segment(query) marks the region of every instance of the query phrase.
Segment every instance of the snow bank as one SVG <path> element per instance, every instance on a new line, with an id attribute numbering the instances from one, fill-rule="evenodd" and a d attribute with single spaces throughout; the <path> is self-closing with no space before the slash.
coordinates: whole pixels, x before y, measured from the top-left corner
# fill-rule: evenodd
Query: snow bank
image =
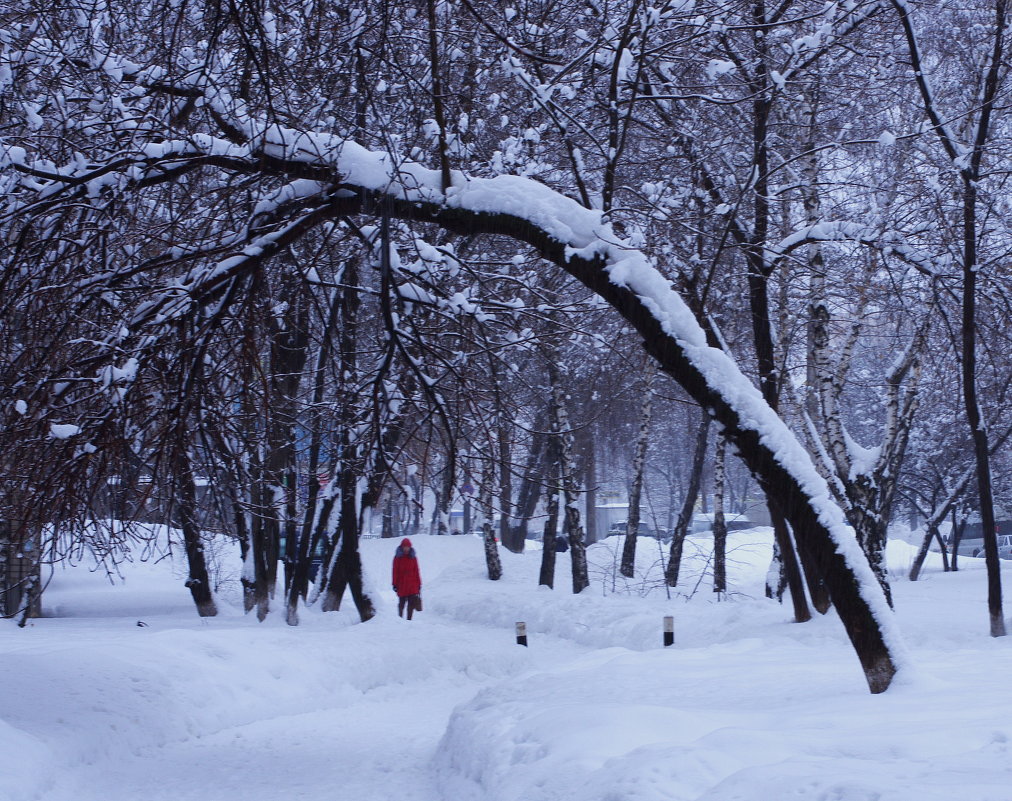
<path id="1" fill-rule="evenodd" d="M 505 577 L 487 581 L 480 539 L 460 536 L 415 538 L 427 608 L 409 623 L 397 617 L 387 578 L 396 541 L 366 539 L 361 549 L 381 615 L 361 626 L 350 609 L 331 615 L 305 609 L 299 628 L 287 627 L 278 613 L 260 625 L 226 603 L 219 618 L 200 620 L 190 608 L 179 563 L 131 564 L 117 585 L 82 568 L 55 576 L 43 608 L 51 615 L 23 629 L 0 621 L 0 798 L 4 801 L 276 801 L 340 796 L 361 801 L 604 801 L 830 799 L 896 801 L 1008 801 L 1012 766 L 1008 758 L 1007 677 L 1012 669 L 1012 641 L 988 637 L 983 560 L 964 559 L 960 574 L 942 574 L 938 554 L 930 554 L 921 582 L 894 581 L 897 615 L 920 670 L 881 695 L 871 697 L 842 627 L 833 614 L 802 625 L 791 623 L 790 610 L 762 596 L 771 532 L 758 529 L 730 534 L 729 596 L 717 602 L 707 573 L 712 539 L 690 537 L 679 589 L 670 595 L 656 583 L 656 543 L 640 540 L 637 578 L 623 586 L 613 575 L 621 537 L 589 548 L 595 581 L 578 597 L 569 592 L 569 558 L 560 553 L 555 591 L 536 587 L 541 551 L 503 555 Z M 887 551 L 892 570 L 904 572 L 916 547 L 894 540 Z M 669 614 L 676 620 L 676 646 L 662 648 L 662 618 Z M 513 626 L 518 619 L 528 624 L 529 648 L 515 645 Z"/>
<path id="2" fill-rule="evenodd" d="M 689 801 L 765 801 L 786 798 L 895 801 L 1008 798 L 1007 740 L 1012 729 L 994 695 L 1005 696 L 1001 676 L 1012 667 L 1010 644 L 987 638 L 985 592 L 977 559 L 962 574 L 940 574 L 938 554 L 930 554 L 923 582 L 896 581 L 897 609 L 923 668 L 880 698 L 867 695 L 840 624 L 831 616 L 802 625 L 788 623 L 784 609 L 744 592 L 721 604 L 699 597 L 669 605 L 679 622 L 676 648 L 660 649 L 656 602 L 644 609 L 640 599 L 578 597 L 593 608 L 586 631 L 570 630 L 555 616 L 542 614 L 533 627 L 548 629 L 553 618 L 556 633 L 599 644 L 588 657 L 515 683 L 489 687 L 454 712 L 436 757 L 443 797 L 469 801 Z M 763 561 L 757 548 L 755 559 L 738 561 L 739 591 L 761 587 Z M 896 540 L 887 551 L 892 568 L 902 572 L 917 548 Z M 568 614 L 579 614 L 575 599 L 558 600 Z M 696 561 L 708 554 L 703 540 Z M 622 638 L 618 617 L 628 626 Z M 624 647 L 606 647 L 608 639 Z"/>

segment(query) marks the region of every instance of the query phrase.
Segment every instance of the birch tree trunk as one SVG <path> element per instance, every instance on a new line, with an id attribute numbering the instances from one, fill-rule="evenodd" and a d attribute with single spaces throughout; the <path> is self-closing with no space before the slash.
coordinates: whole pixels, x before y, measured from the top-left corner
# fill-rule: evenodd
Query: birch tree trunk
<path id="1" fill-rule="evenodd" d="M 554 589 L 554 578 L 556 562 L 556 542 L 559 513 L 559 487 L 561 476 L 559 453 L 559 434 L 554 429 L 548 439 L 545 479 L 546 509 L 546 519 L 543 530 L 542 545 L 542 558 L 538 584 Z"/>
<path id="2" fill-rule="evenodd" d="M 705 458 L 706 445 L 710 423 L 710 416 L 701 409 L 701 418 L 697 431 L 692 466 L 683 503 L 673 530 L 668 563 L 665 573 L 666 584 L 670 587 L 677 586 L 685 538 L 690 530 L 695 506 L 698 497 Z"/>
<path id="3" fill-rule="evenodd" d="M 807 332 L 806 364 L 808 393 L 805 399 L 807 410 L 813 420 L 819 419 L 822 406 L 820 377 L 829 375 L 827 353 L 829 342 L 829 325 L 830 315 L 827 294 L 825 261 L 822 242 L 814 242 L 808 246 L 809 288 L 809 322 Z M 802 164 L 803 187 L 802 196 L 806 219 L 808 225 L 816 225 L 822 220 L 821 199 L 818 192 L 819 178 L 818 150 L 815 144 L 816 121 L 818 102 L 818 89 L 806 96 L 809 135 L 806 144 L 807 155 Z M 822 577 L 818 575 L 809 553 L 801 553 L 799 548 L 799 557 L 813 607 L 821 614 L 826 614 L 830 607 L 828 593 Z"/>
<path id="4" fill-rule="evenodd" d="M 585 428 L 584 471 L 585 515 L 587 540 L 591 543 L 596 542 L 598 533 L 597 494 L 596 436 L 594 423 L 592 423 Z"/>
<path id="5" fill-rule="evenodd" d="M 486 521 L 483 525 L 483 540 L 487 571 L 488 576 L 490 580 L 495 581 L 499 580 L 502 576 L 502 568 L 497 546 L 494 530 L 491 524 Z"/>
<path id="6" fill-rule="evenodd" d="M 354 396 L 357 391 L 359 373 L 357 357 L 360 307 L 358 262 L 351 258 L 345 265 L 340 305 L 341 331 L 338 350 L 341 406 L 338 417 L 338 461 L 333 480 L 338 482 L 339 522 L 339 535 L 331 542 L 325 565 L 326 574 L 320 588 L 322 611 L 339 611 L 345 590 L 350 589 L 362 622 L 375 616 L 375 609 L 370 598 L 364 593 L 361 560 L 359 553 L 359 479 L 363 472 L 359 448 Z"/>
<path id="7" fill-rule="evenodd" d="M 576 471 L 572 458 L 572 435 L 558 368 L 554 360 L 550 360 L 548 369 L 551 386 L 551 410 L 553 431 L 558 432 L 557 440 L 564 501 L 564 533 L 568 540 L 571 560 L 573 593 L 578 594 L 589 585 L 589 578 L 583 529 L 580 523 L 580 514 L 578 506 L 578 495 L 575 477 Z"/>
<path id="8" fill-rule="evenodd" d="M 630 578 L 634 577 L 636 545 L 641 514 L 640 507 L 652 410 L 654 367 L 648 364 L 644 374 L 644 391 L 640 415 L 640 427 L 634 449 L 632 468 L 632 479 L 629 498 L 626 533 L 620 569 L 621 575 Z"/>
<path id="9" fill-rule="evenodd" d="M 718 433 L 716 437 L 714 464 L 714 489 L 713 493 L 714 507 L 713 537 L 714 541 L 713 552 L 713 591 L 718 594 L 718 598 L 727 591 L 726 574 L 726 551 L 727 529 L 724 510 L 724 496 L 726 453 L 726 441 L 723 435 Z"/>
<path id="10" fill-rule="evenodd" d="M 492 459 L 485 459 L 479 491 L 479 503 L 484 519 L 482 528 L 485 558 L 489 580 L 496 581 L 502 577 L 502 567 L 495 534 L 492 524 L 493 516 L 493 499 L 494 463 Z"/>

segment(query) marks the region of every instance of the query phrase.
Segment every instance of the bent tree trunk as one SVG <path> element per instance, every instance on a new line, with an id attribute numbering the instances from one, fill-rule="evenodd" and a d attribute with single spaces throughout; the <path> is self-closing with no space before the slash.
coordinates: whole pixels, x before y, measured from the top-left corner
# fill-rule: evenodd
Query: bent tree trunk
<path id="1" fill-rule="evenodd" d="M 258 246 L 243 250 L 241 241 L 226 267 L 196 278 L 187 288 L 194 302 L 211 303 L 236 277 L 249 275 L 317 225 L 351 215 L 390 216 L 433 224 L 463 235 L 491 234 L 525 243 L 611 305 L 638 334 L 647 352 L 720 426 L 773 505 L 785 516 L 801 547 L 808 547 L 860 661 L 872 693 L 887 689 L 897 669 L 893 651 L 902 647 L 890 609 L 839 508 L 805 450 L 726 352 L 711 346 L 688 306 L 642 252 L 619 240 L 599 211 L 592 210 L 538 182 L 509 174 L 487 179 L 452 173 L 453 193 L 442 191 L 439 174 L 419 164 L 392 159 L 390 154 L 369 152 L 352 141 L 332 143 L 312 155 L 298 145 L 306 134 L 277 124 L 258 127 L 262 132 L 226 161 L 230 174 L 308 179 L 320 188 L 303 194 L 281 207 L 268 239 L 258 227 L 247 238 Z M 161 157 L 145 153 L 122 161 L 136 183 L 172 164 L 175 177 L 210 163 L 217 140 L 207 138 L 212 145 L 186 138 L 186 162 L 179 167 L 179 148 L 166 147 Z M 173 294 L 150 304 L 134 319 L 134 330 L 158 327 Z M 221 119 L 226 135 L 251 128 L 247 123 Z M 584 545 L 571 530 L 571 545 Z"/>
<path id="2" fill-rule="evenodd" d="M 723 427 L 723 431 L 764 491 L 771 504 L 786 518 L 799 541 L 810 553 L 862 665 L 870 689 L 874 694 L 887 690 L 897 669 L 884 629 L 892 625 L 883 595 L 866 562 L 862 564 L 849 550 L 838 546 L 837 535 L 844 528 L 842 524 L 831 527 L 823 519 L 828 510 L 840 511 L 814 482 L 806 482 L 785 467 L 780 454 L 768 433 L 732 404 L 740 399 L 724 396 L 722 386 L 716 385 L 690 356 L 688 344 L 665 331 L 665 325 L 633 289 L 613 283 L 606 265 L 571 257 L 556 253 L 556 259 L 571 274 L 610 303 L 639 333 L 647 350 L 656 359 L 661 369 L 673 377 Z M 739 378 L 728 374 L 727 383 L 738 385 Z M 786 426 L 778 434 L 788 437 Z"/>
<path id="3" fill-rule="evenodd" d="M 886 691 L 898 669 L 891 649 L 901 647 L 881 589 L 847 533 L 841 513 L 795 437 L 761 399 L 727 355 L 709 347 L 686 306 L 655 270 L 627 268 L 626 263 L 635 259 L 630 250 L 615 249 L 591 235 L 588 242 L 572 233 L 555 235 L 549 223 L 545 228 L 512 213 L 474 210 L 388 195 L 386 200 L 397 216 L 434 222 L 454 232 L 503 234 L 532 245 L 543 257 L 559 266 L 615 308 L 640 336 L 647 351 L 672 378 L 721 425 L 726 436 L 775 507 L 787 519 L 800 542 L 809 550 L 859 659 L 872 693 Z M 356 197 L 333 200 L 345 214 L 377 207 L 380 198 L 366 187 L 344 185 L 357 191 Z M 523 184 L 528 195 L 521 207 L 529 219 L 554 219 L 560 212 L 543 209 L 535 196 L 545 188 Z M 554 191 L 549 198 L 553 203 L 566 204 Z M 566 210 L 574 215 L 593 213 L 581 208 Z"/>

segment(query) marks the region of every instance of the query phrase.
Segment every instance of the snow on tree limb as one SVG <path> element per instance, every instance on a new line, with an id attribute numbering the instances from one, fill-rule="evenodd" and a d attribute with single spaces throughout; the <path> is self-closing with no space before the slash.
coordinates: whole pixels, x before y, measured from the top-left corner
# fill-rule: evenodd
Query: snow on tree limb
<path id="1" fill-rule="evenodd" d="M 710 346 L 694 315 L 646 254 L 620 238 L 598 212 L 536 181 L 508 174 L 485 179 L 454 171 L 445 193 L 440 172 L 328 133 L 307 131 L 249 118 L 238 103 L 208 88 L 202 96 L 222 136 L 204 132 L 169 138 L 164 129 L 135 135 L 133 149 L 111 152 L 106 161 L 76 162 L 60 166 L 32 157 L 24 149 L 0 146 L 4 161 L 21 176 L 4 209 L 8 215 L 70 196 L 95 196 L 104 191 L 129 192 L 201 169 L 281 179 L 285 185 L 264 191 L 244 232 L 233 238 L 223 259 L 190 270 L 184 280 L 134 312 L 131 322 L 136 334 L 149 333 L 190 304 L 211 302 L 227 282 L 267 261 L 274 253 L 324 221 L 365 213 L 433 223 L 453 232 L 502 235 L 526 243 L 607 301 L 638 331 L 648 352 L 715 418 L 792 527 L 798 540 L 808 540 L 819 553 L 819 565 L 874 693 L 886 690 L 904 657 L 904 649 L 884 595 L 842 513 L 802 445 L 726 352 Z M 193 254 L 169 252 L 163 258 L 183 263 Z M 151 82 L 151 91 L 173 91 Z"/>
<path id="2" fill-rule="evenodd" d="M 938 277 L 941 266 L 951 265 L 951 257 L 944 254 L 939 257 L 932 257 L 921 252 L 904 240 L 898 232 L 878 229 L 864 224 L 846 221 L 822 221 L 799 229 L 769 249 L 768 258 L 770 262 L 783 258 L 798 248 L 809 244 L 825 242 L 852 242 L 880 249 L 885 253 L 895 255 L 929 277 Z"/>
<path id="3" fill-rule="evenodd" d="M 598 213 L 532 180 L 511 176 L 472 179 L 456 172 L 452 188 L 441 198 L 437 172 L 409 162 L 384 172 L 389 157 L 356 147 L 342 147 L 335 163 L 342 188 L 359 193 L 361 209 L 387 202 L 395 215 L 434 222 L 452 230 L 503 234 L 528 243 L 612 304 L 643 335 L 645 347 L 682 386 L 716 418 L 792 524 L 796 536 L 816 539 L 834 600 L 863 662 L 871 689 L 877 692 L 887 688 L 905 652 L 885 597 L 843 515 L 801 444 L 727 354 L 706 344 L 706 336 L 687 305 L 643 252 L 624 243 Z M 840 604 L 857 603 L 874 621 L 875 632 L 858 624 Z"/>

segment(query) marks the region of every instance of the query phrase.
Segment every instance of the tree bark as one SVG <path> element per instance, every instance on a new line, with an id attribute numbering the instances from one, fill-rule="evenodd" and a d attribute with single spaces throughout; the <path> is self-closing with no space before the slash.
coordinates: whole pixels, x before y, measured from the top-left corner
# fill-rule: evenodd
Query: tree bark
<path id="1" fill-rule="evenodd" d="M 848 536 L 833 512 L 839 509 L 825 498 L 825 492 L 809 463 L 781 462 L 784 447 L 792 453 L 801 449 L 785 426 L 750 394 L 741 394 L 745 379 L 729 358 L 708 345 L 700 328 L 686 328 L 690 313 L 655 271 L 612 273 L 618 258 L 603 244 L 591 253 L 581 239 L 562 235 L 531 222 L 542 210 L 538 199 L 530 198 L 526 218 L 500 211 L 475 211 L 457 204 L 401 196 L 399 183 L 386 193 L 345 180 L 339 187 L 348 190 L 329 196 L 327 213 L 331 216 L 365 212 L 373 213 L 381 205 L 399 218 L 429 221 L 452 231 L 469 234 L 490 233 L 528 243 L 546 259 L 560 267 L 617 310 L 636 331 L 647 351 L 672 378 L 721 425 L 722 429 L 773 505 L 786 517 L 800 543 L 808 544 L 864 671 L 870 690 L 876 693 L 887 689 L 897 669 L 884 628 L 891 623 L 877 620 L 876 599 L 884 600 L 876 581 L 873 589 L 862 577 L 862 565 L 848 560 L 849 549 L 839 547 L 835 538 Z M 662 322 L 648 294 L 677 310 L 680 317 Z M 553 211 L 544 214 L 558 216 L 569 201 L 552 194 Z M 301 167 L 307 178 L 317 174 L 311 168 Z M 622 251 L 623 262 L 636 252 Z M 332 170 L 320 168 L 319 175 L 332 175 Z M 711 363 L 720 366 L 711 371 L 703 366 Z"/>
<path id="2" fill-rule="evenodd" d="M 511 552 L 519 553 L 523 552 L 524 543 L 522 538 L 515 546 L 511 547 L 512 535 L 510 523 L 512 508 L 512 479 L 511 450 L 509 432 L 504 410 L 500 409 L 497 430 L 499 494 L 500 518 L 499 535 L 500 543 Z"/>
<path id="3" fill-rule="evenodd" d="M 584 462 L 585 519 L 586 523 L 586 537 L 589 543 L 597 542 L 598 527 L 597 522 L 597 490 L 596 441 L 594 425 L 590 424 L 584 430 L 585 435 Z"/>
<path id="4" fill-rule="evenodd" d="M 695 505 L 698 497 L 705 458 L 706 446 L 711 417 L 703 409 L 697 431 L 692 466 L 683 503 L 673 530 L 668 563 L 665 573 L 666 584 L 670 587 L 677 586 L 685 539 L 691 527 Z"/>
<path id="5" fill-rule="evenodd" d="M 928 523 L 927 532 L 916 555 L 911 567 L 909 574 L 909 581 L 917 581 L 928 553 L 932 539 L 937 539 L 942 548 L 944 553 L 944 547 L 937 525 Z"/>
<path id="6" fill-rule="evenodd" d="M 640 507 L 652 410 L 653 382 L 653 368 L 649 365 L 645 373 L 645 385 L 640 415 L 640 427 L 634 449 L 632 468 L 632 477 L 627 518 L 626 535 L 620 568 L 621 575 L 630 578 L 634 577 L 636 545 L 641 515 Z"/>
<path id="7" fill-rule="evenodd" d="M 176 490 L 175 500 L 177 523 L 182 532 L 189 570 L 186 585 L 190 592 L 200 617 L 215 617 L 217 612 L 205 556 L 203 539 L 198 522 L 196 492 L 196 487 L 189 455 L 184 422 L 180 420 L 176 435 L 173 482 Z"/>
<path id="8" fill-rule="evenodd" d="M 819 419 L 826 387 L 819 381 L 829 374 L 827 350 L 830 341 L 829 330 L 830 313 L 826 294 L 826 271 L 821 241 L 808 245 L 809 277 L 809 323 L 807 329 L 806 369 L 808 382 L 807 409 L 812 419 Z M 808 154 L 803 163 L 803 202 L 808 225 L 815 225 L 822 221 L 821 200 L 818 192 L 819 176 L 818 150 L 816 146 L 815 121 L 818 109 L 818 91 L 805 98 L 809 120 L 809 134 L 806 146 Z M 798 553 L 813 607 L 821 614 L 827 614 L 830 604 L 829 597 L 821 577 L 816 572 L 807 553 Z M 793 597 L 796 588 L 801 593 L 801 582 L 793 573 L 798 570 L 796 564 L 789 567 L 785 564 L 784 572 L 786 580 L 789 572 Z M 810 619 L 810 613 L 806 605 L 802 608 L 794 607 L 797 622 Z M 781 521 L 782 528 L 787 528 Z M 792 555 L 791 562 L 796 562 Z"/>
<path id="9" fill-rule="evenodd" d="M 543 481 L 545 470 L 546 450 L 549 437 L 542 432 L 534 432 L 531 439 L 531 444 L 517 496 L 512 523 L 509 528 L 510 534 L 509 542 L 506 546 L 510 550 L 517 553 L 523 552 L 528 532 L 529 523 L 535 512 Z"/>
<path id="10" fill-rule="evenodd" d="M 958 571 L 958 566 L 959 546 L 961 542 L 967 521 L 965 515 L 957 520 L 957 514 L 955 508 L 951 512 L 952 521 L 951 525 L 952 533 L 952 572 Z"/>
<path id="11" fill-rule="evenodd" d="M 488 576 L 490 580 L 495 581 L 499 580 L 502 576 L 502 568 L 497 546 L 494 531 L 490 522 L 483 523 L 483 532 L 484 550 Z"/>
<path id="12" fill-rule="evenodd" d="M 772 557 L 767 571 L 765 583 L 765 594 L 767 598 L 776 600 L 782 603 L 783 599 L 783 594 L 787 587 L 786 577 L 783 558 L 781 554 L 780 543 L 780 538 L 775 535 L 773 540 Z"/>
<path id="13" fill-rule="evenodd" d="M 323 611 L 337 611 L 340 607 L 345 589 L 350 590 L 361 619 L 364 623 L 375 615 L 375 609 L 370 598 L 364 593 L 361 560 L 358 550 L 360 533 L 359 502 L 359 480 L 363 473 L 359 450 L 353 393 L 357 391 L 358 365 L 357 356 L 360 298 L 358 267 L 357 261 L 351 258 L 345 265 L 340 301 L 341 324 L 338 350 L 341 406 L 338 422 L 338 451 L 339 457 L 332 480 L 337 482 L 340 510 L 338 527 L 339 533 L 330 544 L 326 561 L 326 578 L 320 589 Z"/>
<path id="14" fill-rule="evenodd" d="M 967 179 L 964 184 L 964 268 L 963 272 L 962 363 L 963 392 L 967 421 L 970 428 L 975 458 L 984 550 L 988 579 L 988 606 L 991 637 L 1006 636 L 1003 608 L 1000 566 L 999 560 L 987 429 L 982 419 L 976 384 L 976 289 L 977 274 L 976 253 L 976 181 Z"/>
<path id="15" fill-rule="evenodd" d="M 456 459 L 451 456 L 456 447 L 455 442 L 448 443 L 447 459 L 440 477 L 439 487 L 435 493 L 436 501 L 436 508 L 434 512 L 435 534 L 440 535 L 448 535 L 450 514 L 454 486 L 456 479 Z"/>
<path id="16" fill-rule="evenodd" d="M 494 468 L 492 459 L 485 459 L 479 491 L 479 503 L 484 519 L 482 528 L 486 563 L 489 580 L 498 581 L 502 576 L 502 567 L 494 530 L 492 525 L 493 507 L 492 501 Z"/>
<path id="17" fill-rule="evenodd" d="M 341 470 L 340 548 L 332 565 L 321 605 L 322 611 L 336 611 L 340 609 L 345 590 L 349 589 L 362 623 L 376 615 L 374 604 L 364 590 L 361 558 L 359 552 L 359 519 L 357 497 L 358 475 L 349 462 Z"/>
<path id="18" fill-rule="evenodd" d="M 444 192 L 452 185 L 451 176 L 448 141 L 444 108 L 444 101 L 439 53 L 439 43 L 437 23 L 437 5 L 435 0 L 426 0 L 426 6 L 428 18 L 428 36 L 430 77 L 431 81 L 431 95 L 433 103 L 433 111 L 437 129 L 441 183 Z"/>
<path id="19" fill-rule="evenodd" d="M 713 552 L 713 590 L 719 596 L 727 592 L 726 571 L 726 550 L 727 530 L 724 512 L 724 495 L 726 452 L 726 441 L 721 433 L 716 436 L 714 464 L 714 513 L 713 536 L 714 541 Z"/>
<path id="20" fill-rule="evenodd" d="M 551 414 L 553 432 L 556 432 L 564 502 L 564 532 L 568 540 L 571 562 L 573 593 L 578 594 L 590 585 L 583 528 L 580 524 L 580 516 L 577 497 L 576 472 L 572 457 L 572 436 L 557 364 L 551 359 L 548 366 L 551 388 Z"/>
<path id="21" fill-rule="evenodd" d="M 542 558 L 539 577 L 539 584 L 554 589 L 554 577 L 556 562 L 556 542 L 559 513 L 559 484 L 561 477 L 559 455 L 558 432 L 553 431 L 548 440 L 545 479 L 546 505 L 546 519 L 543 530 L 542 545 Z"/>

